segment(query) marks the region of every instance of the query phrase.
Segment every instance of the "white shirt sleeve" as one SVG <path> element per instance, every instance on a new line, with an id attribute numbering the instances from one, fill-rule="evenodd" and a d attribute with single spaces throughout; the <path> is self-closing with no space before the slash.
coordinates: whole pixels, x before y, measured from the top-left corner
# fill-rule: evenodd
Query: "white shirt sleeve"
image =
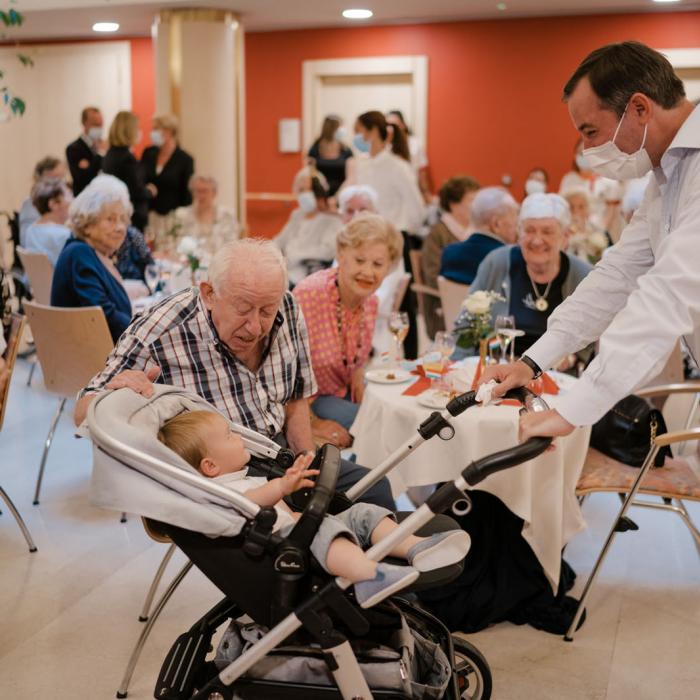
<path id="1" fill-rule="evenodd" d="M 409 163 L 405 161 L 401 161 L 403 175 L 400 179 L 401 204 L 403 211 L 403 225 L 407 231 L 417 234 L 421 229 L 425 215 L 425 205 L 417 183 L 416 176 Z"/>
<path id="2" fill-rule="evenodd" d="M 564 347 L 567 332 L 570 338 L 591 337 L 612 315 L 617 314 L 600 338 L 599 354 L 576 385 L 562 397 L 556 410 L 573 425 L 587 425 L 595 422 L 620 399 L 646 383 L 661 371 L 680 336 L 692 336 L 700 321 L 700 247 L 698 243 L 698 223 L 700 219 L 700 189 L 688 187 L 689 195 L 675 208 L 673 230 L 661 238 L 653 260 L 642 226 L 643 219 L 637 220 L 631 232 L 625 231 L 626 240 L 609 263 L 603 266 L 603 274 L 592 275 L 591 283 L 580 285 L 567 308 L 562 305 L 562 317 L 554 325 Z M 636 273 L 638 286 L 630 294 L 623 307 L 624 291 L 633 281 Z M 603 319 L 594 324 L 595 313 L 603 313 L 606 303 L 610 305 Z M 584 303 L 594 304 L 582 317 Z M 546 354 L 538 349 L 539 354 L 531 356 L 535 361 Z M 614 274 L 616 270 L 622 277 L 615 283 Z M 577 333 L 572 329 L 577 324 L 583 329 Z M 650 268 L 644 273 L 645 264 Z"/>
<path id="3" fill-rule="evenodd" d="M 615 316 L 625 305 L 631 292 L 637 288 L 638 278 L 654 265 L 654 257 L 649 241 L 649 223 L 646 205 L 639 208 L 617 245 L 607 251 L 605 256 L 577 287 L 574 293 L 566 299 L 551 315 L 548 321 L 547 332 L 525 353 L 543 369 L 552 367 L 567 354 L 579 351 L 599 338 Z"/>

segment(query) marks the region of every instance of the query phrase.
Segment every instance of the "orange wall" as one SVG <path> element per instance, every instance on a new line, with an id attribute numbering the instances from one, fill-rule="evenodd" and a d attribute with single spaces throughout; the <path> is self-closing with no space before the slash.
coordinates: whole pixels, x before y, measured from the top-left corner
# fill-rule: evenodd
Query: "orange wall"
<path id="1" fill-rule="evenodd" d="M 155 69 L 153 53 L 153 44 L 151 38 L 130 38 L 131 53 L 132 110 L 139 118 L 142 135 L 141 143 L 137 145 L 136 151 L 139 156 L 148 141 L 152 118 L 155 111 Z"/>
<path id="2" fill-rule="evenodd" d="M 513 193 L 520 196 L 528 169 L 539 164 L 549 171 L 555 188 L 569 165 L 576 136 L 561 99 L 561 88 L 580 60 L 592 49 L 609 42 L 636 39 L 658 48 L 700 47 L 700 12 L 663 13 L 445 23 L 378 27 L 360 27 L 246 34 L 246 101 L 247 191 L 288 192 L 301 160 L 299 154 L 282 154 L 277 151 L 277 121 L 282 118 L 302 118 L 302 64 L 303 60 L 388 55 L 427 55 L 429 60 L 428 125 L 428 150 L 433 181 L 438 185 L 448 177 L 460 173 L 472 174 L 483 184 L 495 184 L 506 171 L 513 176 Z M 290 209 L 285 205 L 253 202 L 248 205 L 248 225 L 253 234 L 271 236 L 281 228 Z"/>

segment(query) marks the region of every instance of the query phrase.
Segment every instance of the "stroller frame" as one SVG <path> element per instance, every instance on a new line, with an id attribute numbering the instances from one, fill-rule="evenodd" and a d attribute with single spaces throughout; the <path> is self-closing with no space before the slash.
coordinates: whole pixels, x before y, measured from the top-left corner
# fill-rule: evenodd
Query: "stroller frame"
<path id="1" fill-rule="evenodd" d="M 324 614 L 324 608 L 332 608 L 354 633 L 369 627 L 362 615 L 341 593 L 351 585 L 350 581 L 337 577 L 312 595 L 311 599 L 295 607 L 272 627 L 268 633 L 192 696 L 192 700 L 218 700 L 232 696 L 232 684 L 267 654 L 302 627 L 318 638 L 341 698 L 348 700 L 373 697 L 348 639 L 334 629 L 330 618 Z M 98 405 L 109 393 L 98 396 L 91 404 L 88 413 L 91 437 L 96 448 L 113 458 L 110 448 L 148 466 L 154 472 L 165 477 L 177 479 L 231 506 L 250 521 L 244 528 L 245 551 L 254 555 L 281 545 L 283 540 L 271 532 L 277 515 L 272 507 L 261 508 L 238 493 L 144 453 L 112 437 L 99 426 L 94 414 Z M 465 491 L 491 474 L 532 459 L 545 450 L 552 441 L 548 438 L 534 438 L 524 443 L 472 462 L 453 482 L 445 483 L 387 537 L 366 551 L 368 559 L 380 561 L 399 543 L 428 523 L 437 514 L 443 512 L 468 499 Z M 334 494 L 340 463 L 339 450 L 326 444 L 319 455 L 321 471 L 310 499 L 301 517 L 286 540 L 294 544 L 296 535 L 309 542 L 326 512 Z M 446 440 L 455 432 L 447 418 L 459 414 L 476 403 L 473 391 L 452 399 L 443 413 L 434 413 L 419 427 L 419 438 L 406 444 L 403 449 L 373 470 L 346 495 L 355 497 L 378 481 L 414 448 L 436 434 Z M 296 577 L 285 575 L 285 556 L 291 554 L 293 567 L 299 569 L 299 563 L 294 562 L 295 551 L 282 548 L 275 564 L 279 577 L 283 608 L 291 602 Z M 280 452 L 279 446 L 272 447 L 267 439 L 248 431 L 242 436 L 255 455 L 271 458 Z M 508 396 L 519 400 L 528 411 L 547 411 L 547 403 L 524 388 L 510 391 Z M 158 697 L 169 697 L 161 692 Z"/>

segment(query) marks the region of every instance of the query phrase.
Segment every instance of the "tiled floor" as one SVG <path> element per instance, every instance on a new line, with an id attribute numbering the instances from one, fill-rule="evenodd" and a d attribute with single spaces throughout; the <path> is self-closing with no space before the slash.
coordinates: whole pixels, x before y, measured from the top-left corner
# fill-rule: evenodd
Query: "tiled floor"
<path id="1" fill-rule="evenodd" d="M 26 388 L 27 363 L 20 361 L 16 369 L 8 414 L 0 438 L 0 481 L 22 512 L 40 551 L 29 555 L 17 526 L 3 506 L 0 526 L 0 699 L 95 700 L 113 698 L 132 646 L 142 626 L 136 619 L 144 596 L 165 547 L 149 541 L 136 517 L 121 525 L 117 514 L 94 509 L 87 500 L 91 456 L 89 442 L 74 439 L 69 414 L 61 420 L 48 465 L 40 507 L 30 505 L 44 437 L 57 401 L 43 390 L 38 372 L 32 389 Z M 636 510 L 633 516 L 643 531 L 620 536 L 606 562 L 589 606 L 589 618 L 573 644 L 530 628 L 501 624 L 469 638 L 484 652 L 492 667 L 497 700 L 641 700 L 650 699 L 681 700 L 700 697 L 700 556 L 682 522 L 670 514 Z M 159 666 L 172 640 L 219 598 L 216 590 L 198 572 L 192 572 L 172 598 L 145 649 L 130 688 L 129 698 L 151 698 Z M 575 594 L 580 588 L 617 506 L 616 497 L 593 496 L 583 508 L 591 528 L 570 544 L 566 556 L 580 575 Z M 177 555 L 171 566 L 173 573 L 184 560 Z M 690 513 L 700 522 L 700 508 L 693 506 Z"/>

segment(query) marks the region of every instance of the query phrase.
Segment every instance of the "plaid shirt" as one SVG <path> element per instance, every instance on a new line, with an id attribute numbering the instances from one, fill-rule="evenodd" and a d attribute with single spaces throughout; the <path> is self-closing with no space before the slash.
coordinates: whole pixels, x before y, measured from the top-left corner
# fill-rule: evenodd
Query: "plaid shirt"
<path id="1" fill-rule="evenodd" d="M 318 391 L 310 362 L 309 342 L 305 323 L 298 305 L 290 293 L 285 293 L 266 343 L 261 364 L 256 373 L 250 370 L 221 342 L 197 289 L 191 288 L 170 296 L 136 318 L 124 332 L 107 360 L 106 366 L 78 396 L 100 390 L 119 373 L 127 369 L 144 370 L 153 363 L 162 370 L 156 382 L 183 387 L 199 395 L 228 415 L 231 420 L 270 437 L 282 431 L 285 421 L 285 406 L 288 402 L 314 395 Z"/>

